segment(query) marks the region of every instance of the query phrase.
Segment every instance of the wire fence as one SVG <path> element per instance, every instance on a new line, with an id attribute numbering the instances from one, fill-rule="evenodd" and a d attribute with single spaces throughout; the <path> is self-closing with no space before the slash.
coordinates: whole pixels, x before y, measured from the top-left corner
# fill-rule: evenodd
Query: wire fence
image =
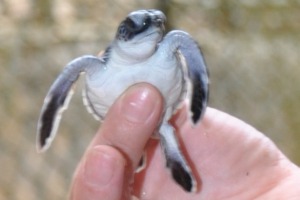
<path id="1" fill-rule="evenodd" d="M 66 199 L 74 170 L 89 142 L 100 125 L 85 110 L 81 98 L 82 81 L 80 81 L 69 108 L 65 113 L 57 137 L 49 151 L 43 154 L 38 154 L 35 147 L 36 125 L 43 99 L 52 82 L 65 64 L 75 57 L 86 54 L 96 54 L 107 46 L 114 36 L 118 24 L 130 11 L 142 8 L 162 8 L 167 15 L 169 27 L 186 30 L 201 44 L 210 71 L 211 81 L 210 106 L 223 110 L 248 122 L 266 134 L 296 163 L 300 164 L 300 157 L 298 153 L 300 149 L 300 116 L 299 112 L 300 86 L 300 2 L 271 0 L 265 1 L 252 1 L 248 0 L 232 1 L 179 0 L 167 1 L 140 1 L 136 0 L 126 1 L 64 0 L 60 1 L 2 0 L 0 4 L 0 89 L 1 93 L 0 104 L 0 166 L 1 171 L 0 182 L 0 200 L 9 199 L 15 200 L 22 199 Z"/>

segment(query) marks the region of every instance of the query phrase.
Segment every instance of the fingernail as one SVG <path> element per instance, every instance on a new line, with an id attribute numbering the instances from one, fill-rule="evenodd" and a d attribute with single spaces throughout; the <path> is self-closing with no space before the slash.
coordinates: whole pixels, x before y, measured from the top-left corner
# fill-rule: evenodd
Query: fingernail
<path id="1" fill-rule="evenodd" d="M 130 121 L 135 123 L 139 123 L 147 121 L 147 120 L 157 108 L 159 104 L 159 99 L 158 95 L 154 95 L 153 90 L 150 89 L 146 87 L 138 86 L 133 86 L 135 87 L 128 90 L 123 97 L 122 106 L 122 112 L 125 117 Z"/>
<path id="2" fill-rule="evenodd" d="M 101 188 L 109 184 L 113 177 L 115 170 L 117 170 L 118 166 L 121 166 L 113 157 L 105 152 L 101 147 L 97 146 L 92 148 L 92 152 L 88 155 L 84 165 L 84 177 L 87 184 L 95 188 Z"/>

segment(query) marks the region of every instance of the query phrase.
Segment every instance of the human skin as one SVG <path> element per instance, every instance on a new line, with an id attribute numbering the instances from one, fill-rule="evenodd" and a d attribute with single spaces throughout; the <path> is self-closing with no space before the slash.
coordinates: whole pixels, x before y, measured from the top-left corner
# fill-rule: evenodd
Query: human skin
<path id="1" fill-rule="evenodd" d="M 188 118 L 185 106 L 172 118 L 171 122 L 176 128 L 180 143 L 196 177 L 198 184 L 196 193 L 187 193 L 172 180 L 169 172 L 165 167 L 165 160 L 158 141 L 149 138 L 157 128 L 163 109 L 163 99 L 158 91 L 149 84 L 141 83 L 131 87 L 113 104 L 99 130 L 81 160 L 74 175 L 70 193 L 70 200 L 94 200 L 98 199 L 111 200 L 141 199 L 154 200 L 194 200 L 238 200 L 271 200 L 282 199 L 293 200 L 300 199 L 300 168 L 294 164 L 276 147 L 272 141 L 254 128 L 242 121 L 225 113 L 212 108 L 207 109 L 201 122 L 194 126 Z M 145 149 L 147 156 L 147 166 L 142 172 L 135 174 L 134 172 Z"/>

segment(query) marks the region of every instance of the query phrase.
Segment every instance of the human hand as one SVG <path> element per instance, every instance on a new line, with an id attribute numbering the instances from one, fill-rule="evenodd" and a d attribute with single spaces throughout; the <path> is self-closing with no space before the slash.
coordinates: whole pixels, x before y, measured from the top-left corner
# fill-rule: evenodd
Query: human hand
<path id="1" fill-rule="evenodd" d="M 172 179 L 165 166 L 165 161 L 158 141 L 149 138 L 158 125 L 163 107 L 163 100 L 158 91 L 148 84 L 138 84 L 128 89 L 111 108 L 99 130 L 79 164 L 72 183 L 70 199 L 75 200 L 92 200 L 100 199 L 117 200 L 130 199 L 133 193 L 139 199 L 162 200 L 180 200 L 207 199 L 211 200 L 226 199 L 241 199 L 245 200 L 260 199 L 266 200 L 283 199 L 300 199 L 300 169 L 289 161 L 268 138 L 247 124 L 231 116 L 214 109 L 208 108 L 202 121 L 193 128 L 183 109 L 171 120 L 176 128 L 180 142 L 196 177 L 198 182 L 198 189 L 196 193 L 186 193 Z M 135 175 L 134 170 L 137 166 L 145 148 L 148 156 L 146 169 Z"/>

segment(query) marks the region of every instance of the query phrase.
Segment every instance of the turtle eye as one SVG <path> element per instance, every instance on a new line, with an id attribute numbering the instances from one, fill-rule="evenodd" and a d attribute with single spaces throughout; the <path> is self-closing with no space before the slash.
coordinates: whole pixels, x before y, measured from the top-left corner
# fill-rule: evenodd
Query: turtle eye
<path id="1" fill-rule="evenodd" d="M 146 28 L 148 28 L 151 24 L 151 18 L 149 17 L 147 17 L 143 23 L 143 27 Z"/>

